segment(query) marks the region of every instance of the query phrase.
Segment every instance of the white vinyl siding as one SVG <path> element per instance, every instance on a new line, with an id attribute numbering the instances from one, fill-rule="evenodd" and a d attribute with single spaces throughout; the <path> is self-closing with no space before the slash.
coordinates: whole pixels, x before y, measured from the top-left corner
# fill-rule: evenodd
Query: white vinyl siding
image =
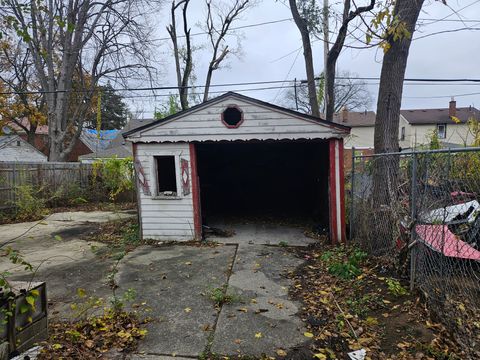
<path id="1" fill-rule="evenodd" d="M 192 240 L 194 236 L 193 203 L 191 190 L 189 195 L 183 197 L 180 175 L 180 159 L 184 159 L 188 161 L 191 168 L 189 145 L 186 143 L 179 143 L 175 144 L 137 144 L 137 158 L 141 164 L 152 195 L 145 195 L 139 186 L 140 198 L 142 232 L 145 239 L 163 240 L 164 241 L 172 240 L 181 241 Z M 177 185 L 178 193 L 176 197 L 169 198 L 156 196 L 156 176 L 154 162 L 154 156 L 168 156 L 166 155 L 175 156 L 177 179 Z M 191 188 L 191 175 L 190 177 L 190 190 Z"/>

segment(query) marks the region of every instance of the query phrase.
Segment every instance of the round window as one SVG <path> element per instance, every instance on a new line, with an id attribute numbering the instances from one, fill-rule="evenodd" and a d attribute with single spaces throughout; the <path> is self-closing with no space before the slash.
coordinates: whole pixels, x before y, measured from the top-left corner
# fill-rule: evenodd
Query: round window
<path id="1" fill-rule="evenodd" d="M 222 121 L 225 125 L 226 126 L 230 128 L 238 128 L 243 121 L 243 113 L 238 107 L 234 106 L 228 106 L 222 113 Z"/>

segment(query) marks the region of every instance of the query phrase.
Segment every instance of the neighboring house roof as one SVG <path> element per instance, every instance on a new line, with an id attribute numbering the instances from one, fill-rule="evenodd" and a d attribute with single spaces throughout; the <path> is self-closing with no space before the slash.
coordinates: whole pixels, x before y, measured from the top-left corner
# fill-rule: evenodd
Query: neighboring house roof
<path id="1" fill-rule="evenodd" d="M 14 134 L 15 135 L 4 135 L 0 136 L 0 150 L 6 147 L 13 142 L 21 141 L 23 148 L 28 147 L 46 159 L 48 157 L 47 156 L 33 146 L 23 139 L 18 135 Z M 24 160 L 28 161 L 28 158 Z"/>
<path id="2" fill-rule="evenodd" d="M 456 124 L 449 115 L 449 108 L 439 108 L 435 109 L 423 109 L 401 110 L 400 112 L 403 117 L 412 125 L 446 124 Z M 480 114 L 479 110 L 473 107 L 463 107 L 461 108 L 456 108 L 456 112 L 455 117 L 459 119 L 461 123 L 466 123 L 471 117 L 478 119 L 480 118 Z"/>
<path id="3" fill-rule="evenodd" d="M 117 130 L 115 136 L 109 143 L 106 148 L 87 154 L 83 155 L 78 158 L 81 160 L 107 158 L 115 156 L 119 158 L 124 158 L 132 156 L 132 145 L 123 138 L 122 134 L 126 132 L 135 128 L 149 124 L 155 121 L 155 119 L 131 119 L 125 126 L 122 130 Z"/>
<path id="4" fill-rule="evenodd" d="M 349 126 L 350 127 L 365 127 L 374 126 L 375 124 L 376 113 L 373 111 L 353 112 L 347 111 L 346 114 L 341 111 L 334 114 L 334 119 L 332 120 L 336 123 Z"/>
<path id="5" fill-rule="evenodd" d="M 122 130 L 120 130 L 116 137 L 112 140 L 108 146 L 108 148 L 112 148 L 123 145 L 127 144 L 127 145 L 131 146 L 131 144 L 126 142 L 126 141 L 123 136 L 123 134 L 133 129 L 135 129 L 152 123 L 157 120 L 156 119 L 151 118 L 147 119 L 130 119 L 129 121 Z"/>
<path id="6" fill-rule="evenodd" d="M 110 143 L 118 134 L 120 130 L 100 130 L 100 135 L 96 129 L 83 129 L 80 138 L 83 143 L 93 152 L 101 150 L 106 149 Z"/>
<path id="7" fill-rule="evenodd" d="M 226 99 L 231 98 L 236 98 L 251 103 L 295 116 L 305 120 L 309 120 L 318 124 L 334 128 L 348 134 L 350 130 L 350 127 L 340 124 L 326 121 L 320 118 L 299 112 L 266 102 L 253 98 L 233 92 L 228 92 L 224 94 L 192 107 L 188 109 L 155 121 L 149 124 L 144 125 L 123 133 L 123 137 L 127 137 L 137 132 L 149 129 L 161 124 L 166 123 L 194 112 Z"/>
<path id="8" fill-rule="evenodd" d="M 132 156 L 131 144 L 127 145 L 122 145 L 97 151 L 92 153 L 80 156 L 79 157 L 80 160 L 95 159 L 106 158 L 110 158 L 115 156 L 119 158 L 126 158 Z"/>

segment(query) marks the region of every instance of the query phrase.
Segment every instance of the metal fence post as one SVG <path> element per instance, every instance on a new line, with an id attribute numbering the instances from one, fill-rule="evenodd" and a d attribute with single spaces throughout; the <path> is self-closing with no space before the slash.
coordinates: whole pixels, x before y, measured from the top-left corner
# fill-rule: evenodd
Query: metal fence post
<path id="1" fill-rule="evenodd" d="M 415 230 L 417 211 L 416 206 L 416 202 L 417 172 L 417 155 L 414 149 L 412 156 L 412 171 L 411 182 L 410 209 L 411 213 L 410 230 L 410 245 L 413 246 L 410 250 L 410 290 L 413 291 L 415 284 L 416 259 L 417 255 L 415 243 Z"/>
<path id="2" fill-rule="evenodd" d="M 355 147 L 352 147 L 352 154 L 351 175 L 351 180 L 350 195 L 350 204 L 349 225 L 349 240 L 351 243 L 354 237 L 354 228 L 353 224 L 354 218 L 354 195 L 355 173 Z"/>

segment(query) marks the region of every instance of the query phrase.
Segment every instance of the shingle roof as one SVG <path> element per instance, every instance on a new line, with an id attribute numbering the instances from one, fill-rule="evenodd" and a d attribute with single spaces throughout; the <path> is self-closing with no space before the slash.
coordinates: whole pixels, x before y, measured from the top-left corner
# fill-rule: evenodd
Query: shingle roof
<path id="1" fill-rule="evenodd" d="M 131 144 L 126 145 L 122 145 L 110 148 L 99 150 L 99 151 L 79 156 L 79 159 L 83 160 L 90 159 L 109 158 L 115 156 L 119 158 L 126 158 L 132 156 Z"/>
<path id="2" fill-rule="evenodd" d="M 374 126 L 375 124 L 376 113 L 373 111 L 356 112 L 352 112 L 348 111 L 347 114 L 347 121 L 343 121 L 343 116 L 342 112 L 335 113 L 333 122 L 340 124 L 352 127 L 363 127 Z"/>
<path id="3" fill-rule="evenodd" d="M 4 147 L 5 146 L 12 141 L 18 138 L 20 141 L 21 139 L 16 135 L 2 135 L 4 136 L 0 136 L 0 148 Z"/>
<path id="4" fill-rule="evenodd" d="M 411 124 L 417 125 L 424 124 L 456 124 L 450 117 L 448 108 L 438 108 L 436 109 L 424 109 L 402 110 L 400 112 L 403 117 Z M 480 111 L 473 107 L 464 107 L 460 108 L 456 108 L 456 116 L 462 123 L 466 123 L 471 117 L 478 119 L 480 118 Z"/>
<path id="5" fill-rule="evenodd" d="M 151 118 L 149 119 L 131 119 L 125 126 L 110 143 L 107 148 L 114 148 L 118 146 L 126 144 L 126 141 L 123 136 L 124 133 L 136 128 L 149 124 L 155 121 L 155 119 Z"/>
<path id="6" fill-rule="evenodd" d="M 95 151 L 99 150 L 106 149 L 110 143 L 118 134 L 120 130 L 100 130 L 100 136 L 98 136 L 98 131 L 94 129 L 83 129 L 80 138 L 82 141 L 90 150 Z"/>

